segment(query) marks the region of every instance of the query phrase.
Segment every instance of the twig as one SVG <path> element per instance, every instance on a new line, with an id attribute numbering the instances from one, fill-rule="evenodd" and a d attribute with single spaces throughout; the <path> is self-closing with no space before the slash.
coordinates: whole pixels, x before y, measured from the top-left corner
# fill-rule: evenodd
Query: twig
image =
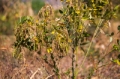
<path id="1" fill-rule="evenodd" d="M 72 50 L 72 79 L 75 79 L 75 68 L 74 66 L 75 62 L 75 58 L 74 60 L 75 56 L 75 53 L 74 55 L 75 51 L 73 47 Z"/>
<path id="2" fill-rule="evenodd" d="M 33 75 L 29 78 L 32 79 L 33 79 L 37 72 L 42 70 L 39 68 L 32 74 Z M 42 75 L 42 72 L 41 73 Z"/>
<path id="3" fill-rule="evenodd" d="M 53 76 L 54 74 L 48 76 L 44 79 L 47 79 Z"/>
<path id="4" fill-rule="evenodd" d="M 86 54 L 85 53 L 85 57 L 84 57 L 82 62 L 80 66 L 80 69 L 82 67 L 84 62 L 85 62 L 86 58 L 89 53 L 89 51 L 92 45 L 92 43 L 99 29 L 99 28 L 101 25 L 103 21 L 104 20 L 100 20 L 99 24 L 97 26 L 94 34 L 91 41 Z"/>
<path id="5" fill-rule="evenodd" d="M 14 79 L 14 77 L 24 70 L 26 69 L 24 68 L 20 70 L 17 71 L 19 72 L 16 72 L 14 76 L 11 78 Z"/>

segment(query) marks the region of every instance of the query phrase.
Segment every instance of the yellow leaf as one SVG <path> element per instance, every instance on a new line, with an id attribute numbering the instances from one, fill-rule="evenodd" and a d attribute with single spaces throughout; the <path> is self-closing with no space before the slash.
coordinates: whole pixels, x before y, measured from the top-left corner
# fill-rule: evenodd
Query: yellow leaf
<path id="1" fill-rule="evenodd" d="M 120 65 L 120 60 L 117 59 L 116 63 L 119 65 Z"/>
<path id="2" fill-rule="evenodd" d="M 37 37 L 34 37 L 34 39 L 38 44 L 39 41 Z"/>
<path id="3" fill-rule="evenodd" d="M 74 11 L 78 14 L 80 14 L 80 10 L 78 10 Z"/>
<path id="4" fill-rule="evenodd" d="M 19 17 L 19 14 L 17 13 L 16 12 L 15 17 Z"/>
<path id="5" fill-rule="evenodd" d="M 71 43 L 73 41 L 70 39 L 68 39 L 68 42 Z"/>
<path id="6" fill-rule="evenodd" d="M 53 52 L 52 51 L 52 48 L 48 48 L 47 51 L 49 53 Z"/>
<path id="7" fill-rule="evenodd" d="M 80 25 L 77 30 L 77 32 L 81 33 L 83 29 L 83 27 L 84 26 Z"/>
<path id="8" fill-rule="evenodd" d="M 4 16 L 6 15 L 2 16 L 1 20 L 4 21 L 6 21 L 6 16 Z"/>
<path id="9" fill-rule="evenodd" d="M 55 34 L 55 31 L 52 31 L 51 34 Z"/>
<path id="10" fill-rule="evenodd" d="M 120 65 L 120 60 L 118 59 L 114 59 L 113 62 L 114 62 L 119 65 Z"/>
<path id="11" fill-rule="evenodd" d="M 66 2 L 70 2 L 72 0 L 66 0 Z"/>

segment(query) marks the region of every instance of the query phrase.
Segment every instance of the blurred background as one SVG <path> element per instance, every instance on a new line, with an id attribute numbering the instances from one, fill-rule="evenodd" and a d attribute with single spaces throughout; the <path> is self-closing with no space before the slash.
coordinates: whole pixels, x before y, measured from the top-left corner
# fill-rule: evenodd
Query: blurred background
<path id="1" fill-rule="evenodd" d="M 14 30 L 13 32 L 13 28 L 16 24 L 20 17 L 25 16 L 34 16 L 34 14 L 38 14 L 37 13 L 40 9 L 43 5 L 44 7 L 45 2 L 41 0 L 0 0 L 0 34 L 10 35 L 13 34 Z"/>
<path id="2" fill-rule="evenodd" d="M 60 9 L 62 7 L 62 3 L 61 5 L 60 0 L 0 0 L 0 34 L 10 35 L 13 34 L 14 30 L 13 32 L 13 27 L 16 25 L 17 19 L 18 21 L 21 16 L 31 15 L 29 16 L 35 16 L 41 8 L 43 6 L 46 4 L 49 4 L 53 6 L 55 10 Z M 113 4 L 116 5 L 120 4 L 120 0 L 112 0 Z M 120 15 L 118 13 L 117 17 L 118 21 L 120 19 Z M 86 1 L 88 0 L 84 0 Z"/>

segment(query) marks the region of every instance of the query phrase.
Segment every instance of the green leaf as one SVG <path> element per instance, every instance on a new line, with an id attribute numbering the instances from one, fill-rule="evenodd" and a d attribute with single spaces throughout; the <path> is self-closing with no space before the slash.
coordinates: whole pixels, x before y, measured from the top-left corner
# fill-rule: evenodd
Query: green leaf
<path id="1" fill-rule="evenodd" d="M 71 74 L 70 73 L 70 69 L 69 69 L 64 73 L 67 75 Z"/>
<path id="2" fill-rule="evenodd" d="M 24 16 L 20 18 L 20 22 L 18 23 L 22 23 L 22 24 L 26 22 L 28 19 L 28 21 L 32 21 L 32 17 L 28 16 Z"/>
<path id="3" fill-rule="evenodd" d="M 120 45 L 120 40 L 118 38 L 117 40 L 117 44 Z"/>
<path id="4" fill-rule="evenodd" d="M 84 42 L 79 45 L 85 45 L 89 43 L 90 42 Z"/>
<path id="5" fill-rule="evenodd" d="M 120 5 L 116 5 L 118 6 L 115 6 L 114 11 L 115 9 L 115 11 L 119 9 Z"/>
<path id="6" fill-rule="evenodd" d="M 119 50 L 119 46 L 118 45 L 114 45 L 113 48 L 115 50 Z"/>
<path id="7" fill-rule="evenodd" d="M 69 14 L 72 14 L 73 11 L 73 7 L 70 7 L 69 10 Z"/>
<path id="8" fill-rule="evenodd" d="M 63 14 L 63 11 L 61 10 L 58 11 L 62 14 Z"/>
<path id="9" fill-rule="evenodd" d="M 89 37 L 91 35 L 89 33 L 85 32 L 83 33 L 84 37 Z"/>
<path id="10" fill-rule="evenodd" d="M 120 53 L 117 57 L 120 61 Z"/>
<path id="11" fill-rule="evenodd" d="M 114 34 L 114 32 L 113 32 L 108 36 L 113 36 Z"/>
<path id="12" fill-rule="evenodd" d="M 117 28 L 120 32 L 120 24 Z"/>
<path id="13" fill-rule="evenodd" d="M 120 65 L 120 60 L 118 59 L 114 59 L 113 62 L 119 65 Z"/>

